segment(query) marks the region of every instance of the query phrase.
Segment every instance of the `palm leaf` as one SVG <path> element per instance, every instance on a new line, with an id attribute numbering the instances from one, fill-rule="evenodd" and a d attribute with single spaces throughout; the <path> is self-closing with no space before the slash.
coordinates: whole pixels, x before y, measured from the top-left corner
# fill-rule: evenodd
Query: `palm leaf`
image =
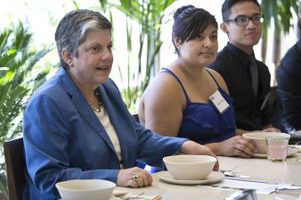
<path id="1" fill-rule="evenodd" d="M 275 65 L 277 65 L 279 61 L 280 53 L 280 48 L 281 35 L 282 33 L 287 34 L 290 30 L 290 29 L 293 25 L 291 21 L 292 17 L 294 13 L 297 14 L 298 12 L 298 1 L 294 0 L 276 0 L 278 1 L 270 0 L 262 0 L 261 5 L 263 14 L 264 14 L 263 32 L 262 43 L 262 55 L 263 61 L 265 61 L 267 49 L 268 31 L 269 27 L 273 24 L 275 28 L 274 29 L 274 50 L 273 54 L 274 58 L 273 58 Z"/>
<path id="2" fill-rule="evenodd" d="M 35 67 L 40 59 L 44 57 L 51 49 L 34 50 L 30 47 L 30 43 L 32 35 L 25 29 L 21 23 L 14 27 L 3 30 L 0 34 L 0 103 L 0 141 L 2 145 L 4 141 L 12 139 L 21 134 L 22 128 L 22 117 L 25 106 L 28 99 L 36 87 L 36 85 L 41 83 L 45 78 L 48 72 L 46 69 L 38 70 Z M 0 188 L 6 195 L 8 191 L 3 191 L 4 187 L 6 190 L 6 179 L 0 178 Z M 3 173 L 4 171 L 4 163 L 0 163 L 0 177 L 5 177 Z M 1 156 L 3 161 L 3 149 L 0 148 Z"/>
<path id="3" fill-rule="evenodd" d="M 128 60 L 127 67 L 127 77 L 123 76 L 121 70 L 119 70 L 122 81 L 127 82 L 127 88 L 122 93 L 128 107 L 132 109 L 150 81 L 151 74 L 154 73 L 156 63 L 162 43 L 160 39 L 160 30 L 165 9 L 172 4 L 176 0 L 120 0 L 115 3 L 111 3 L 105 0 L 99 0 L 101 6 L 104 11 L 108 10 L 113 7 L 117 9 L 121 12 L 126 15 L 126 31 Z M 132 39 L 132 28 L 133 24 L 129 19 L 139 24 L 139 40 Z M 133 50 L 132 46 L 138 46 L 137 52 Z M 138 65 L 137 66 L 133 66 L 132 62 Z M 146 62 L 141 62 L 146 59 Z"/>

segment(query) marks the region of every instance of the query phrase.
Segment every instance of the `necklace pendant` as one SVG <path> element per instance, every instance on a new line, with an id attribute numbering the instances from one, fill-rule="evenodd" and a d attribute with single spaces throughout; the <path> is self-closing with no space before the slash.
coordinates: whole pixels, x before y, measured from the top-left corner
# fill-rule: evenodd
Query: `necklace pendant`
<path id="1" fill-rule="evenodd" d="M 101 108 L 99 107 L 100 108 L 95 108 L 95 111 L 99 113 L 101 112 Z"/>
<path id="2" fill-rule="evenodd" d="M 95 95 L 97 99 L 98 103 L 98 104 L 99 105 L 95 106 L 91 104 L 90 105 L 95 112 L 100 113 L 102 110 L 102 104 L 101 99 L 98 93 L 95 91 Z"/>

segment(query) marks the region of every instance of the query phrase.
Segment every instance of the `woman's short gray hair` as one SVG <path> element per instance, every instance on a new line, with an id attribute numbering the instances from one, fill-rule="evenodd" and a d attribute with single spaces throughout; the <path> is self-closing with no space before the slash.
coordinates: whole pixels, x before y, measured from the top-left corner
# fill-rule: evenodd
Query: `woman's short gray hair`
<path id="1" fill-rule="evenodd" d="M 88 31 L 93 30 L 104 30 L 109 29 L 111 32 L 112 25 L 103 15 L 98 12 L 90 10 L 82 9 L 78 9 L 80 10 L 75 10 L 68 13 L 61 19 L 55 33 L 55 39 L 58 52 L 60 59 L 61 64 L 65 69 L 69 69 L 69 65 L 63 59 L 61 54 L 63 49 L 65 49 L 70 52 L 74 56 L 78 56 L 78 47 L 84 42 L 85 42 Z"/>

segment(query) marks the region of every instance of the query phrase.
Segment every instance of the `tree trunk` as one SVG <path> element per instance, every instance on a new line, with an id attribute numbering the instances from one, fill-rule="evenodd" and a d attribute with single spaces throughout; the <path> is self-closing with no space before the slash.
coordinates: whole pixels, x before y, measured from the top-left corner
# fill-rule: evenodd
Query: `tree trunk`
<path id="1" fill-rule="evenodd" d="M 261 50 L 261 54 L 262 62 L 266 63 L 264 62 L 266 62 L 267 48 L 267 29 L 263 29 L 262 39 Z"/>
<path id="2" fill-rule="evenodd" d="M 277 68 L 280 62 L 280 58 L 281 44 L 281 31 L 280 31 L 276 29 L 275 28 L 274 34 L 274 38 L 273 55 L 274 71 L 276 73 Z M 272 85 L 276 85 L 276 79 L 274 79 L 274 83 L 272 83 Z"/>

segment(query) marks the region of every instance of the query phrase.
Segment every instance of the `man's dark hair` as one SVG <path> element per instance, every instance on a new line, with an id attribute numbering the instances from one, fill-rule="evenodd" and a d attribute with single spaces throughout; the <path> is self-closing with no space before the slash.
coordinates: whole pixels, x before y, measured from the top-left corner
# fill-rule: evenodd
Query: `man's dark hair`
<path id="1" fill-rule="evenodd" d="M 261 11 L 260 5 L 257 0 L 225 0 L 222 6 L 222 15 L 223 21 L 227 21 L 228 20 L 230 15 L 231 15 L 231 9 L 235 4 L 243 2 L 252 2 L 257 5 L 260 11 Z"/>

